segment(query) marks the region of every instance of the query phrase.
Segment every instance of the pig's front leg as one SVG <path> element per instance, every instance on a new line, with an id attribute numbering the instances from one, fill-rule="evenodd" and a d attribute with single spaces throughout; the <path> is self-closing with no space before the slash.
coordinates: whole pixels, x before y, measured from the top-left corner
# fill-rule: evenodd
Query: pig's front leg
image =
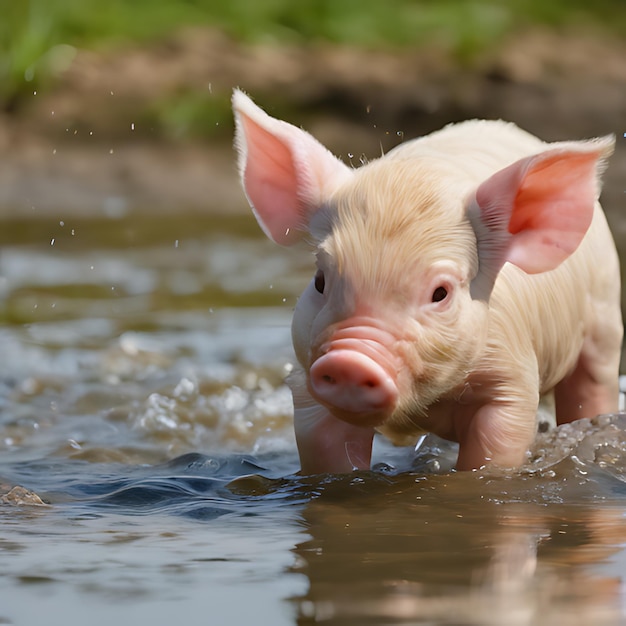
<path id="1" fill-rule="evenodd" d="M 536 410 L 531 403 L 519 406 L 514 403 L 494 403 L 481 406 L 473 415 L 459 416 L 457 424 L 457 435 L 459 443 L 459 453 L 456 468 L 460 470 L 474 470 L 489 464 L 506 468 L 513 468 L 521 466 L 525 462 L 526 454 L 536 435 Z"/>
<path id="2" fill-rule="evenodd" d="M 324 473 L 347 473 L 360 469 L 366 470 L 370 468 L 374 429 L 370 427 L 359 427 L 344 422 L 332 416 L 327 410 L 312 399 L 306 390 L 292 388 L 294 400 L 294 421 L 295 433 L 300 459 L 302 473 L 306 475 Z"/>

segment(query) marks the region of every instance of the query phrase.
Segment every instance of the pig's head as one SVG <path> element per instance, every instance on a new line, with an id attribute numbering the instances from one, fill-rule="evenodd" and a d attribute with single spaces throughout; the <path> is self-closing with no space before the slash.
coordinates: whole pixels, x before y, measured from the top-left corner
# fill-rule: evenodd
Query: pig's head
<path id="1" fill-rule="evenodd" d="M 507 260 L 530 274 L 554 269 L 576 249 L 590 225 L 597 195 L 596 166 L 599 157 L 608 150 L 608 142 L 567 143 L 514 163 L 479 183 L 444 159 L 406 158 L 398 151 L 355 170 L 346 166 L 306 132 L 267 115 L 238 90 L 233 97 L 241 178 L 246 194 L 263 231 L 277 244 L 290 245 L 306 236 L 316 248 L 317 270 L 296 306 L 292 330 L 296 355 L 305 370 L 308 392 L 335 417 L 351 424 L 378 427 L 398 441 L 421 430 L 437 430 L 428 421 L 427 408 L 452 389 L 461 388 L 484 344 L 488 325 L 488 299 L 498 273 Z"/>

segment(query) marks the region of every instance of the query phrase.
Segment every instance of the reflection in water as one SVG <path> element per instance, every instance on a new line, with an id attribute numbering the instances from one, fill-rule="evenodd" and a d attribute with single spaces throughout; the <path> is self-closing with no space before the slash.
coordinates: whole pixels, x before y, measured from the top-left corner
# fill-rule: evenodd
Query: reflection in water
<path id="1" fill-rule="evenodd" d="M 626 539 L 623 511 L 610 508 L 598 510 L 565 505 L 491 504 L 476 492 L 476 485 L 465 485 L 475 493 L 474 502 L 460 494 L 443 499 L 441 485 L 420 487 L 407 478 L 399 489 L 397 483 L 391 488 L 355 500 L 326 502 L 324 497 L 311 503 L 303 515 L 312 538 L 296 547 L 298 560 L 294 570 L 306 573 L 311 583 L 306 594 L 296 600 L 299 624 L 489 624 L 498 625 L 621 624 L 622 579 L 594 569 L 617 553 Z M 465 481 L 464 477 L 455 476 L 452 480 Z M 407 504 L 418 497 L 420 503 Z"/>
<path id="2" fill-rule="evenodd" d="M 626 481 L 626 416 L 577 422 L 541 436 L 527 466 L 516 472 L 453 473 L 455 446 L 430 437 L 418 452 L 376 444 L 376 470 L 347 476 L 300 477 L 292 429 L 290 396 L 282 381 L 291 363 L 289 332 L 291 309 L 310 272 L 310 260 L 273 246 L 249 223 L 176 218 L 162 221 L 135 218 L 70 223 L 6 222 L 0 232 L 0 493 L 0 624 L 51 623 L 105 625 L 135 621 L 157 625 L 176 622 L 230 624 L 401 624 L 614 625 L 626 620 L 624 605 Z"/>
<path id="3" fill-rule="evenodd" d="M 622 472 L 626 450 L 626 416 L 574 423 L 542 437 L 531 460 L 521 472 L 424 475 L 405 472 L 392 479 L 368 476 L 341 479 L 310 502 L 303 514 L 311 538 L 296 547 L 297 561 L 293 570 L 306 573 L 311 583 L 307 593 L 296 600 L 300 624 L 324 623 L 333 624 L 509 624 L 532 625 L 584 624 L 620 624 L 624 622 L 624 590 L 626 522 L 622 501 L 626 492 Z M 415 470 L 423 464 L 418 457 Z"/>
<path id="4" fill-rule="evenodd" d="M 626 541 L 622 480 L 592 462 L 574 461 L 593 436 L 626 437 L 622 417 L 600 424 L 587 424 L 587 434 L 577 442 L 575 425 L 569 425 L 571 447 L 558 463 L 534 462 L 518 473 L 427 473 L 428 448 L 412 460 L 413 467 L 341 476 L 300 477 L 290 473 L 283 454 L 207 456 L 191 453 L 156 466 L 126 466 L 69 461 L 32 461 L 6 466 L 11 481 L 34 485 L 53 506 L 2 512 L 4 541 L 0 553 L 0 587 L 42 584 L 43 579 L 68 591 L 88 591 L 87 598 L 112 597 L 147 608 L 156 597 L 197 601 L 234 586 L 254 602 L 273 601 L 272 611 L 282 605 L 279 623 L 374 624 L 583 624 L 614 625 L 623 620 L 623 546 Z M 215 601 L 222 617 L 240 613 L 240 609 Z M 116 583 L 113 568 L 124 566 L 124 587 Z M 49 559 L 63 549 L 65 556 L 59 560 Z M 20 567 L 11 566 L 19 553 Z M 296 611 L 292 622 L 287 606 Z"/>

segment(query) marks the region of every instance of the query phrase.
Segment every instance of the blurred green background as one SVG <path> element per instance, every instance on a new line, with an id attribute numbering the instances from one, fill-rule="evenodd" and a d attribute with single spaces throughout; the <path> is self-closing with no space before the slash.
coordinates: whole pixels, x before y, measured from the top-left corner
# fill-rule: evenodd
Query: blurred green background
<path id="1" fill-rule="evenodd" d="M 176 206 L 227 213 L 246 209 L 236 180 L 231 146 L 233 127 L 230 99 L 233 87 L 241 87 L 271 114 L 303 126 L 345 160 L 356 165 L 406 139 L 433 131 L 448 123 L 474 117 L 504 118 L 549 141 L 614 133 L 621 139 L 624 131 L 626 76 L 626 11 L 621 0 L 299 0 L 0 0 L 0 149 L 6 160 L 0 175 L 0 214 L 29 216 L 62 209 L 79 213 L 169 210 Z M 609 200 L 618 215 L 626 157 L 617 153 L 607 177 Z M 618 240 L 626 239 L 626 219 L 613 221 Z"/>
<path id="2" fill-rule="evenodd" d="M 52 84 L 72 60 L 76 47 L 104 52 L 134 43 L 154 42 L 183 27 L 205 26 L 219 29 L 235 40 L 245 42 L 271 42 L 306 45 L 311 42 L 329 42 L 379 50 L 429 46 L 435 42 L 446 49 L 458 63 L 467 64 L 486 50 L 496 48 L 508 35 L 533 26 L 626 34 L 626 14 L 623 0 L 507 0 L 498 1 L 440 0 L 313 0 L 156 0 L 0 0 L 0 109 L 11 112 L 19 109 L 25 97 Z M 203 121 L 201 112 L 206 106 L 206 99 L 195 93 L 188 93 L 169 102 L 172 121 L 200 132 L 210 131 L 216 126 Z"/>

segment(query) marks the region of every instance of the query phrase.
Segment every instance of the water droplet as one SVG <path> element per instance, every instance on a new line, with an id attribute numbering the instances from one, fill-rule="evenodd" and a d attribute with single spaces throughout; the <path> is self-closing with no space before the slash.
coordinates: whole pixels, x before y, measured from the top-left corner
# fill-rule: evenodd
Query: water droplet
<path id="1" fill-rule="evenodd" d="M 193 394 L 197 392 L 197 387 L 195 383 L 191 380 L 185 377 L 179 381 L 173 392 L 174 397 L 180 397 L 183 399 L 187 398 Z"/>
<path id="2" fill-rule="evenodd" d="M 178 239 L 176 240 L 175 241 L 174 247 L 177 248 L 179 247 L 179 241 Z"/>
<path id="3" fill-rule="evenodd" d="M 55 242 L 55 238 L 52 238 L 50 244 L 52 246 L 54 246 Z"/>
<path id="4" fill-rule="evenodd" d="M 112 149 L 110 149 L 109 152 L 109 154 L 114 154 L 114 150 Z"/>
<path id="5" fill-rule="evenodd" d="M 62 219 L 59 223 L 59 224 L 62 228 L 65 224 L 63 220 Z"/>
<path id="6" fill-rule="evenodd" d="M 134 131 L 135 129 L 135 125 L 133 121 L 130 126 L 131 127 L 131 131 Z"/>

